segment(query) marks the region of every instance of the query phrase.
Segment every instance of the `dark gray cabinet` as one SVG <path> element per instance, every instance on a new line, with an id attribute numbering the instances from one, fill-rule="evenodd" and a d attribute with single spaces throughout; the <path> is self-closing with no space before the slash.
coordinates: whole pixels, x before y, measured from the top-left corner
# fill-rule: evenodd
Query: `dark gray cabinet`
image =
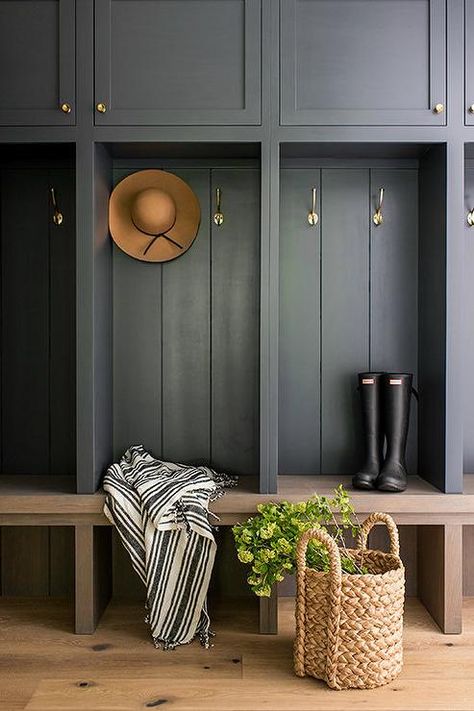
<path id="1" fill-rule="evenodd" d="M 75 123 L 75 0 L 0 0 L 0 125 L 66 125 Z"/>
<path id="2" fill-rule="evenodd" d="M 446 93 L 446 0 L 281 0 L 281 123 L 287 125 L 444 125 Z"/>
<path id="3" fill-rule="evenodd" d="M 96 124 L 121 125 L 179 125 L 260 124 L 261 59 L 261 0 L 95 0 L 95 80 Z"/>

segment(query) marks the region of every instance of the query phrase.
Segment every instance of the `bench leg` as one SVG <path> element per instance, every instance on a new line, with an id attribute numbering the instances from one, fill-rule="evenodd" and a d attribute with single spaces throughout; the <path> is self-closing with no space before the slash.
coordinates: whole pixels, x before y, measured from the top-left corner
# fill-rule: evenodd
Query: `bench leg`
<path id="1" fill-rule="evenodd" d="M 427 525 L 418 527 L 418 579 L 419 597 L 433 618 L 445 634 L 459 634 L 462 630 L 462 526 L 457 524 L 450 525 Z"/>
<path id="2" fill-rule="evenodd" d="M 276 584 L 272 589 L 271 597 L 267 598 L 259 598 L 259 628 L 260 634 L 278 634 L 278 590 Z"/>
<path id="3" fill-rule="evenodd" d="M 75 630 L 76 634 L 92 634 L 95 630 L 101 616 L 110 599 L 111 593 L 111 528 L 107 526 L 77 525 L 75 529 Z"/>

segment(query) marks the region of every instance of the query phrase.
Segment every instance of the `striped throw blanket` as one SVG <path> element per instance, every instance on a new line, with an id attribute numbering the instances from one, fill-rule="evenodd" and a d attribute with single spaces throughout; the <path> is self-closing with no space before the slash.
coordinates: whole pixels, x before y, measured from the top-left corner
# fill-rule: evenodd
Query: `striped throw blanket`
<path id="1" fill-rule="evenodd" d="M 107 470 L 103 484 L 106 495 L 104 513 L 116 527 L 122 541 L 130 556 L 133 567 L 147 588 L 147 620 L 156 647 L 168 649 L 188 643 L 198 636 L 203 646 L 209 647 L 210 621 L 206 605 L 206 597 L 216 551 L 216 543 L 208 518 L 208 503 L 223 495 L 225 486 L 236 486 L 236 478 L 217 473 L 206 467 L 185 466 L 155 459 L 140 445 L 129 448 L 119 462 L 114 464 Z"/>

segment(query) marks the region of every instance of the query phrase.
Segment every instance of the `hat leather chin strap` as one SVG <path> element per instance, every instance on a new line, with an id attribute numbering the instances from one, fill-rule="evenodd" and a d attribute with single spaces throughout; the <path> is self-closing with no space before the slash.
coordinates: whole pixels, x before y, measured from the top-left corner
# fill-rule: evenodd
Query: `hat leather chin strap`
<path id="1" fill-rule="evenodd" d="M 160 233 L 162 234 L 155 235 L 151 241 L 144 250 L 143 255 L 145 255 L 159 237 L 162 237 L 170 242 L 182 250 L 184 248 L 180 244 L 168 236 L 164 233 Z"/>
<path id="2" fill-rule="evenodd" d="M 137 230 L 146 235 L 153 238 L 144 250 L 143 255 L 145 255 L 160 236 L 164 238 L 176 246 L 180 249 L 183 249 L 183 246 L 176 241 L 170 237 L 166 233 L 152 234 L 148 233 L 143 230 L 134 222 L 133 217 L 131 217 L 132 224 L 134 225 Z"/>

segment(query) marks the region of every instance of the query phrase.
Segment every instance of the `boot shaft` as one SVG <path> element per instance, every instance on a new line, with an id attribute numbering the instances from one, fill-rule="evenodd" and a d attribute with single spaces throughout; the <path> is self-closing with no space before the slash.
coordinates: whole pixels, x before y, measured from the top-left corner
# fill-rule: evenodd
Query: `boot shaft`
<path id="1" fill-rule="evenodd" d="M 359 390 L 361 405 L 363 426 L 365 441 L 366 456 L 375 459 L 380 459 L 382 454 L 383 442 L 382 401 L 382 388 L 381 388 L 383 373 L 377 372 L 367 372 L 363 373 L 359 373 Z"/>
<path id="2" fill-rule="evenodd" d="M 384 428 L 387 441 L 387 451 L 385 460 L 376 483 L 377 489 L 385 491 L 398 492 L 405 491 L 407 484 L 407 473 L 405 459 L 405 455 L 407 440 L 412 389 L 412 374 L 404 373 L 386 373 L 383 378 L 383 408 Z"/>
<path id="3" fill-rule="evenodd" d="M 382 388 L 381 390 L 382 379 L 384 374 L 379 372 L 375 373 L 366 372 L 358 374 L 359 384 L 359 390 L 363 420 L 364 431 L 373 433 L 381 429 L 382 405 Z"/>
<path id="4" fill-rule="evenodd" d="M 404 460 L 408 432 L 413 376 L 409 373 L 385 373 L 382 378 L 383 400 L 383 426 L 387 441 L 387 457 L 397 456 Z"/>
<path id="5" fill-rule="evenodd" d="M 380 470 L 383 448 L 383 443 L 381 385 L 382 373 L 365 372 L 358 375 L 360 400 L 361 404 L 365 449 L 365 459 L 360 469 L 354 476 L 352 481 L 354 488 L 366 490 L 373 489 Z"/>

